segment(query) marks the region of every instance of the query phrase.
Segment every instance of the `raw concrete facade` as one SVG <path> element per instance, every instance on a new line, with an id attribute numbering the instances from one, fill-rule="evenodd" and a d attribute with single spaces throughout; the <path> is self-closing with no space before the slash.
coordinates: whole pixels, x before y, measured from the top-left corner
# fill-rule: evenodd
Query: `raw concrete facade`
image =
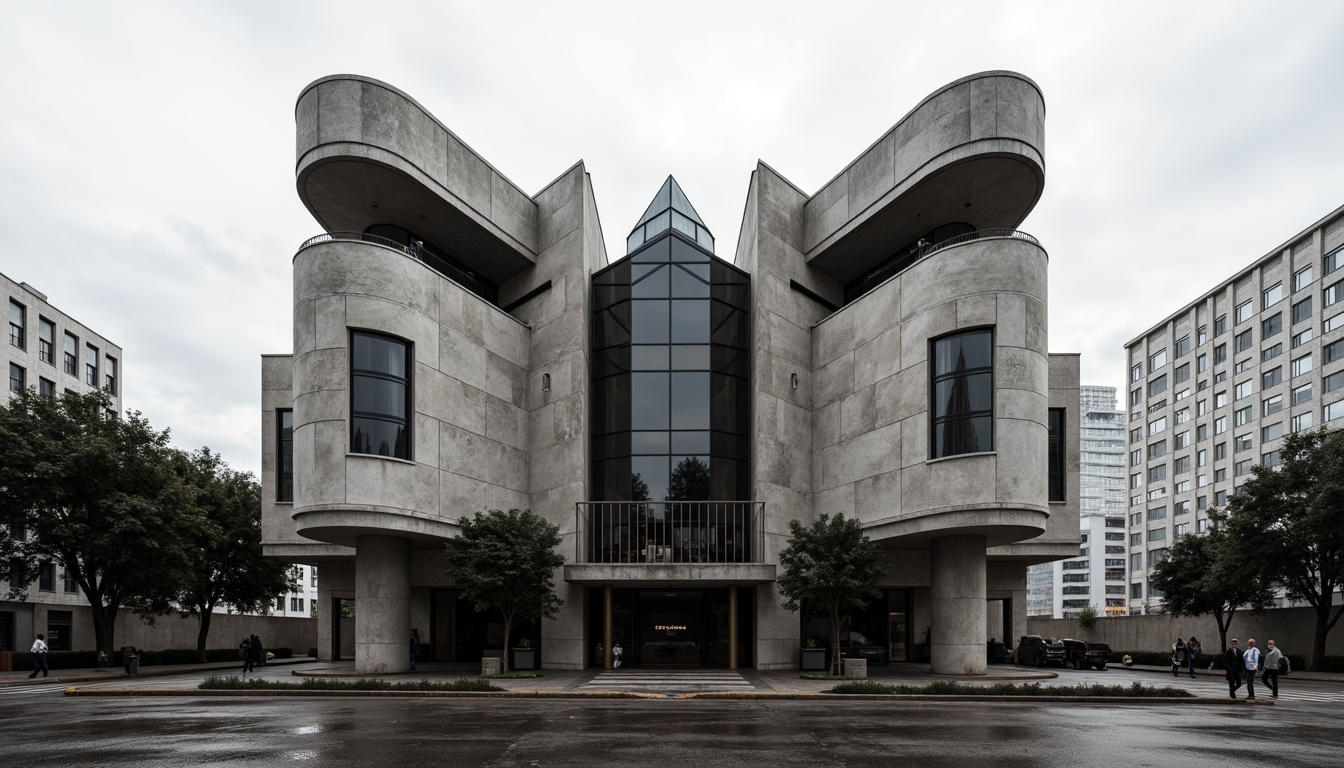
<path id="1" fill-rule="evenodd" d="M 1129 609 L 1131 616 L 1160 611 L 1163 597 L 1148 584 L 1149 574 L 1175 537 L 1206 530 L 1210 508 L 1225 508 L 1229 496 L 1248 478 L 1253 465 L 1276 466 L 1283 436 L 1296 431 L 1344 426 L 1344 270 L 1344 210 L 1341 206 L 1325 216 L 1126 344 L 1129 469 Z"/>
<path id="2" fill-rule="evenodd" d="M 820 191 L 808 196 L 763 162 L 752 173 L 734 262 L 750 278 L 749 497 L 721 501 L 753 505 L 753 551 L 733 562 L 676 561 L 649 547 L 615 563 L 591 556 L 586 504 L 603 502 L 593 478 L 593 275 L 608 266 L 590 178 L 580 162 L 535 196 L 523 193 L 410 98 L 383 83 L 349 75 L 325 78 L 304 89 L 297 108 L 299 195 L 328 233 L 306 242 L 294 258 L 294 351 L 262 359 L 264 530 L 268 555 L 321 565 L 319 655 L 336 655 L 335 600 L 355 599 L 355 665 L 362 671 L 404 671 L 408 631 L 462 632 L 443 596 L 442 547 L 456 536 L 458 518 L 486 508 L 528 508 L 560 527 L 567 564 L 556 577 L 564 609 L 539 629 L 541 664 L 567 669 L 600 664 L 612 637 L 612 589 L 725 590 L 729 664 L 783 669 L 799 664 L 800 616 L 781 609 L 775 578 L 790 519 L 810 522 L 825 512 L 858 517 L 890 562 L 883 586 L 908 596 L 901 630 L 929 649 L 935 672 L 983 673 L 987 637 L 1025 635 L 1027 565 L 1078 554 L 1078 360 L 1046 349 L 1048 254 L 1033 238 L 1015 230 L 1044 189 L 1043 100 L 1034 83 L 1014 73 L 990 72 L 953 82 L 927 98 Z M 969 330 L 992 333 L 992 445 L 931 459 L 936 404 L 931 391 L 933 343 Z M 352 338 L 367 331 L 396 341 L 409 351 L 404 458 L 353 451 Z M 292 500 L 280 501 L 278 413 L 292 408 Z M 1048 460 L 1052 437 L 1061 446 L 1053 468 Z M 412 232 L 396 242 L 377 233 Z M 449 254 L 435 263 L 424 252 Z"/>

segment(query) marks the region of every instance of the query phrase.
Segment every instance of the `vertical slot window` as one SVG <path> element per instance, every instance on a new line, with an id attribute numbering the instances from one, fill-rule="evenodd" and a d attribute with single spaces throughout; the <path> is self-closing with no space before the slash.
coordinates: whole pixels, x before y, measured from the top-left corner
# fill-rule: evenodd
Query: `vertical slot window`
<path id="1" fill-rule="evenodd" d="M 932 342 L 931 423 L 932 429 L 930 459 L 993 450 L 993 334 L 990 328 L 953 334 Z"/>
<path id="2" fill-rule="evenodd" d="M 281 502 L 293 502 L 293 409 L 282 409 L 277 411 L 277 494 L 276 501 Z"/>
<path id="3" fill-rule="evenodd" d="M 391 337 L 363 331 L 351 331 L 351 452 L 410 460 L 410 410 L 409 343 Z"/>

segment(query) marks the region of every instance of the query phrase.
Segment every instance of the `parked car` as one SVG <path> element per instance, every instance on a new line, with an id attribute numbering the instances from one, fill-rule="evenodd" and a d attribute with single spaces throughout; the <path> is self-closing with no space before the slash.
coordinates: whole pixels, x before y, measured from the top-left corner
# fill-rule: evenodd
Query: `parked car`
<path id="1" fill-rule="evenodd" d="M 1043 666 L 1052 666 L 1057 665 L 1062 667 L 1067 665 L 1067 656 L 1066 647 L 1063 640 L 1057 640 L 1046 645 L 1044 649 L 1042 663 Z"/>
<path id="2" fill-rule="evenodd" d="M 1111 652 L 1110 645 L 1103 643 L 1093 643 L 1089 642 L 1083 658 L 1084 665 L 1092 667 L 1099 671 L 1103 671 L 1106 669 L 1108 658 Z"/>
<path id="3" fill-rule="evenodd" d="M 1045 659 L 1045 652 L 1047 643 L 1040 635 L 1028 635 L 1021 637 L 1016 651 L 1018 664 L 1029 666 L 1043 666 Z"/>

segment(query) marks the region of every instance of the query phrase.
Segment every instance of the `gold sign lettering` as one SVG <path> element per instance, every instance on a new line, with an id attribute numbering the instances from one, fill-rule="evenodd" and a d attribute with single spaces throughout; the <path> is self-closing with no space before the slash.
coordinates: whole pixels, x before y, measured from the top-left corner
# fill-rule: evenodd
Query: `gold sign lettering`
<path id="1" fill-rule="evenodd" d="M 688 628 L 684 625 L 655 625 L 654 628 L 657 631 L 684 631 Z"/>

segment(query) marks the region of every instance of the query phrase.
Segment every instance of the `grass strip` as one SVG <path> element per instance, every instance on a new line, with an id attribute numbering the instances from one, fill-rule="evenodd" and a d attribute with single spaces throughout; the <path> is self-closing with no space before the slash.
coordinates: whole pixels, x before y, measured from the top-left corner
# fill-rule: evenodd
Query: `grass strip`
<path id="1" fill-rule="evenodd" d="M 1016 696 L 1118 697 L 1161 698 L 1192 698 L 1193 694 L 1181 688 L 1161 687 L 1135 682 L 1130 686 L 1095 684 L 1082 684 L 1071 686 L 1043 686 L 1038 683 L 1002 683 L 984 686 L 940 681 L 925 685 L 894 685 L 865 680 L 842 683 L 830 689 L 828 693 L 843 694 L 965 695 Z"/>
<path id="2" fill-rule="evenodd" d="M 274 681 L 256 678 L 244 680 L 234 676 L 209 676 L 198 688 L 206 690 L 321 690 L 344 691 L 462 691 L 491 692 L 504 690 L 484 680 L 468 678 L 459 679 L 449 682 L 431 682 L 427 680 L 394 683 L 377 679 L 365 679 L 343 680 L 319 678 L 305 678 L 300 682 Z"/>

